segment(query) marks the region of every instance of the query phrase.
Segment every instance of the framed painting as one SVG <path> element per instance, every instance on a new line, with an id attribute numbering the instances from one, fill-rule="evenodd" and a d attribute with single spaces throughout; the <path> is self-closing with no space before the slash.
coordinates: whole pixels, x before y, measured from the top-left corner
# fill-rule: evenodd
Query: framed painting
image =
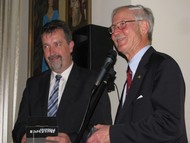
<path id="1" fill-rule="evenodd" d="M 67 8 L 68 6 L 66 17 L 68 24 L 72 31 L 73 30 L 74 30 L 84 26 L 91 23 L 91 0 L 68 0 L 67 3 Z"/>
<path id="2" fill-rule="evenodd" d="M 35 75 L 37 75 L 44 71 L 48 69 L 48 67 L 43 57 L 43 53 L 41 45 L 40 32 L 41 29 L 43 25 L 52 20 L 59 19 L 64 21 L 67 22 L 71 30 L 72 31 L 91 23 L 91 0 L 29 0 L 29 51 L 28 55 L 29 59 L 28 74 L 29 77 Z"/>

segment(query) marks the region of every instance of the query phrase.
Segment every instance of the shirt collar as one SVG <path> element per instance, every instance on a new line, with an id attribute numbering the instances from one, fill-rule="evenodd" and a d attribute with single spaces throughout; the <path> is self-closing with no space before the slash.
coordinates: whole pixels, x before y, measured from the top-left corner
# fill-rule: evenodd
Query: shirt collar
<path id="1" fill-rule="evenodd" d="M 129 65 L 131 70 L 133 74 L 133 76 L 134 76 L 137 69 L 139 63 L 142 57 L 145 53 L 150 47 L 150 45 L 148 45 L 146 46 L 139 51 L 130 61 L 129 63 L 128 61 L 128 65 Z"/>
<path id="2" fill-rule="evenodd" d="M 61 80 L 63 80 L 67 81 L 68 78 L 70 73 L 73 66 L 73 61 L 72 63 L 65 71 L 60 74 L 58 74 L 62 76 Z M 53 71 L 52 70 L 51 77 L 51 81 L 55 79 L 55 76 L 59 73 L 57 73 Z"/>

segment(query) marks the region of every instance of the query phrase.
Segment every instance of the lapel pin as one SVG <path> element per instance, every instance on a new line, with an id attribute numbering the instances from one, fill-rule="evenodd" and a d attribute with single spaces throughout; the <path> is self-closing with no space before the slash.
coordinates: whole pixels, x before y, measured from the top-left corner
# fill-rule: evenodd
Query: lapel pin
<path id="1" fill-rule="evenodd" d="M 141 79 L 141 75 L 138 75 L 137 78 L 140 79 Z"/>

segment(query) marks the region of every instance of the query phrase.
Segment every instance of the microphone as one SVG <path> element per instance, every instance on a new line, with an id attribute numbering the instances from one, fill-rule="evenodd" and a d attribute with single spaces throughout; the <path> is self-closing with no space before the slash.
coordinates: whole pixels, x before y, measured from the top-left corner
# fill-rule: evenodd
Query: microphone
<path id="1" fill-rule="evenodd" d="M 95 83 L 95 85 L 96 87 L 100 85 L 100 84 L 104 79 L 107 74 L 113 66 L 115 64 L 116 60 L 116 58 L 117 54 L 115 50 L 110 50 L 108 53 L 107 58 L 106 58 L 103 66 L 102 67 L 98 77 Z"/>

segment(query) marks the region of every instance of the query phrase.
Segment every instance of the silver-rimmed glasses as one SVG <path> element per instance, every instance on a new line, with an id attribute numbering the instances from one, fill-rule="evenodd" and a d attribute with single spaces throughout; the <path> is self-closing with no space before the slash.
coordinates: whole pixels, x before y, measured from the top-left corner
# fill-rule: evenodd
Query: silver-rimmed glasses
<path id="1" fill-rule="evenodd" d="M 132 22 L 141 21 L 143 20 L 123 20 L 125 21 L 121 21 L 114 25 L 111 25 L 108 29 L 109 33 L 112 34 L 113 34 L 116 28 L 119 28 L 117 29 L 122 30 L 126 28 L 127 23 Z"/>

